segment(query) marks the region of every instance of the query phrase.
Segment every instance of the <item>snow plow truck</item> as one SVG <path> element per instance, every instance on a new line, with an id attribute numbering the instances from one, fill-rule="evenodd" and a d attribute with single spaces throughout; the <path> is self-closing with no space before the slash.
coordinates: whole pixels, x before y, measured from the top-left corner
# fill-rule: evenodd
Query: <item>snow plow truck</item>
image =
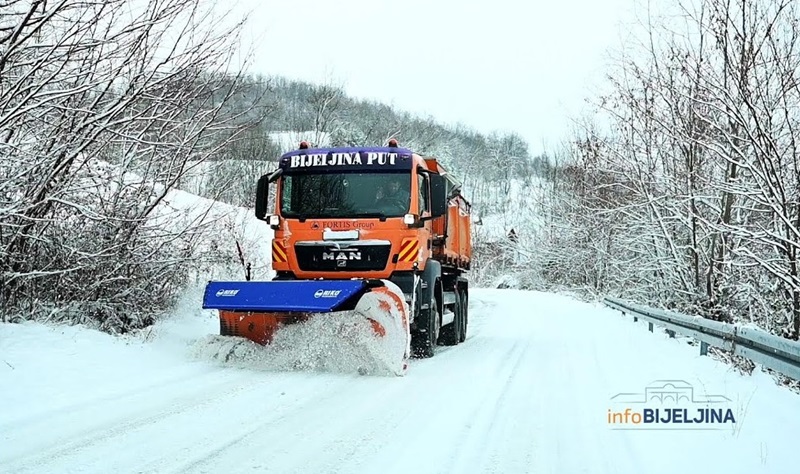
<path id="1" fill-rule="evenodd" d="M 298 149 L 281 155 L 275 172 L 261 176 L 256 187 L 255 217 L 273 228 L 272 267 L 276 275 L 269 281 L 210 281 L 205 288 L 203 308 L 219 310 L 220 335 L 242 337 L 267 346 L 282 327 L 321 317 L 335 318 L 342 312 L 353 312 L 370 327 L 369 335 L 380 349 L 381 364 L 399 376 L 406 373 L 409 359 L 434 357 L 436 345 L 456 345 L 466 340 L 468 323 L 468 279 L 464 276 L 471 264 L 470 204 L 461 194 L 461 184 L 444 169 L 436 158 L 423 156 L 401 146 L 393 139 L 384 147 L 354 147 L 312 148 L 304 141 Z M 271 185 L 275 185 L 273 211 L 269 213 L 269 197 Z"/>

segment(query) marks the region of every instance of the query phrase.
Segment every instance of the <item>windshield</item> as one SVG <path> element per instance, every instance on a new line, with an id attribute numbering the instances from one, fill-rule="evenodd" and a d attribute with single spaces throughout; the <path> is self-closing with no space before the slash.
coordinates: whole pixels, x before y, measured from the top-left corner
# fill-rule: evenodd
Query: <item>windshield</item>
<path id="1" fill-rule="evenodd" d="M 351 172 L 349 173 L 330 173 L 285 175 L 282 179 L 281 212 L 286 218 L 339 218 L 362 217 L 399 217 L 408 212 L 410 205 L 410 188 L 411 182 L 410 173 L 365 173 Z"/>

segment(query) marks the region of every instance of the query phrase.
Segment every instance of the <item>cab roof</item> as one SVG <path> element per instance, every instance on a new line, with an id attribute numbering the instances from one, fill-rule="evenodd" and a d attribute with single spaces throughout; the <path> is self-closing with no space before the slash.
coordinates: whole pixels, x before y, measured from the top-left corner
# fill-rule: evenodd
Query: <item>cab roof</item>
<path id="1" fill-rule="evenodd" d="M 374 152 L 381 153 L 396 153 L 402 156 L 410 156 L 414 154 L 412 150 L 402 147 L 368 147 L 326 147 L 299 149 L 290 151 L 283 154 L 280 159 L 282 161 L 286 158 L 297 155 L 320 154 L 343 153 L 357 153 L 355 152 L 366 153 Z"/>
<path id="2" fill-rule="evenodd" d="M 408 148 L 394 147 L 328 147 L 324 148 L 303 148 L 286 153 L 281 156 L 278 167 L 286 173 L 308 173 L 341 171 L 346 172 L 350 171 L 359 172 L 370 170 L 369 172 L 398 172 L 411 170 L 415 163 L 419 164 L 423 159 Z"/>

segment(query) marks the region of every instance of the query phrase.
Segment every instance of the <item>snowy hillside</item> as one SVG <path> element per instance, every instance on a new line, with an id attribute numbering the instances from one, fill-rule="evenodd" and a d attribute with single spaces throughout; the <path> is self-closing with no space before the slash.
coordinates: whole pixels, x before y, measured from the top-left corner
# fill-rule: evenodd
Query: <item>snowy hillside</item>
<path id="1" fill-rule="evenodd" d="M 210 278 L 241 276 L 237 242 L 242 250 L 245 261 L 250 263 L 255 276 L 261 278 L 271 278 L 271 240 L 274 232 L 264 223 L 255 219 L 253 209 L 234 206 L 202 197 L 179 189 L 170 189 L 148 220 L 149 226 L 174 232 L 189 229 L 194 236 L 193 257 L 203 260 L 212 253 L 226 260 L 195 268 L 196 280 L 204 282 Z M 87 177 L 81 183 L 82 188 L 87 191 L 92 190 L 112 195 L 123 182 L 128 186 L 153 186 L 160 191 L 164 185 L 149 183 L 135 173 L 103 161 L 90 160 L 85 171 Z"/>
<path id="2" fill-rule="evenodd" d="M 473 219 L 473 224 L 475 238 L 482 241 L 493 242 L 507 239 L 509 232 L 513 229 L 523 242 L 527 242 L 543 230 L 545 217 L 542 201 L 552 184 L 536 175 L 525 180 L 517 179 L 510 180 L 508 195 L 494 196 L 486 196 L 478 195 L 471 198 L 478 205 L 477 212 Z"/>
<path id="3" fill-rule="evenodd" d="M 474 279 L 488 287 L 505 287 L 531 289 L 547 289 L 548 285 L 542 276 L 542 259 L 546 254 L 546 247 L 552 227 L 550 215 L 552 211 L 546 204 L 554 185 L 546 179 L 533 175 L 523 179 L 517 178 L 509 180 L 507 190 L 499 190 L 493 187 L 481 194 L 472 189 L 473 212 L 472 235 L 475 258 L 472 274 Z"/>
<path id="4" fill-rule="evenodd" d="M 296 149 L 301 141 L 306 141 L 317 146 L 328 146 L 330 142 L 330 134 L 321 132 L 305 131 L 267 132 L 267 138 L 279 148 L 273 155 L 262 149 L 266 155 L 259 159 L 251 159 L 227 158 L 223 160 L 210 160 L 193 164 L 179 184 L 180 189 L 190 193 L 210 196 L 216 191 L 227 188 L 235 187 L 244 190 L 240 194 L 244 202 L 251 202 L 249 194 L 252 194 L 253 184 L 262 174 L 273 171 L 280 154 Z"/>
<path id="5" fill-rule="evenodd" d="M 237 207 L 199 197 L 181 190 L 172 190 L 169 194 L 160 211 L 160 217 L 166 222 L 179 220 L 199 223 L 203 232 L 201 243 L 196 251 L 199 255 L 206 252 L 221 251 L 230 257 L 227 265 L 204 268 L 202 273 L 198 272 L 196 276 L 199 283 L 212 278 L 242 278 L 245 271 L 238 266 L 238 243 L 242 251 L 245 263 L 250 263 L 254 278 L 267 279 L 273 276 L 271 265 L 271 240 L 274 232 L 263 222 L 256 219 L 251 208 Z"/>

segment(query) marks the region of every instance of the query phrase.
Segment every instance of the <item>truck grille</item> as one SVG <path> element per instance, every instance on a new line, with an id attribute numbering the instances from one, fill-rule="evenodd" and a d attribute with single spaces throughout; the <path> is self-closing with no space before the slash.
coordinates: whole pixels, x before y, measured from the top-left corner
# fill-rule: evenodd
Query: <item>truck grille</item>
<path id="1" fill-rule="evenodd" d="M 334 245 L 308 245 L 296 244 L 295 249 L 299 267 L 304 271 L 342 271 L 365 270 L 381 270 L 385 269 L 390 255 L 391 245 L 361 245 L 338 248 Z"/>

